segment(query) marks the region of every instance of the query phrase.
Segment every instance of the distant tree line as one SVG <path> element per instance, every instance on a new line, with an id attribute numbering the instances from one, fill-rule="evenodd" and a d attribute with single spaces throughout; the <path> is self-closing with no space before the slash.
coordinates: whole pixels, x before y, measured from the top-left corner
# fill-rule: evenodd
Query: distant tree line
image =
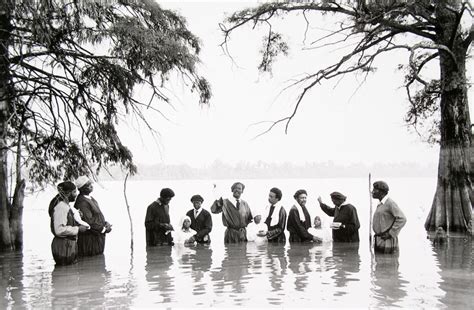
<path id="1" fill-rule="evenodd" d="M 370 165 L 362 163 L 354 163 L 346 165 L 340 165 L 331 161 L 315 163 L 300 164 L 296 164 L 288 162 L 278 163 L 269 163 L 261 161 L 255 162 L 240 162 L 236 164 L 231 164 L 216 160 L 211 165 L 204 167 L 197 168 L 184 164 L 177 164 L 173 165 L 161 164 L 148 165 L 142 164 L 138 164 L 138 173 L 133 176 L 132 180 L 166 179 L 219 179 L 286 178 L 331 178 L 354 177 L 363 177 L 367 176 L 369 172 L 376 175 L 387 177 L 432 177 L 436 176 L 436 163 L 421 163 L 408 162 L 392 164 L 384 163 L 378 163 Z M 120 180 L 124 178 L 124 174 L 119 167 L 111 167 L 107 172 L 103 172 L 99 177 L 102 180 Z"/>

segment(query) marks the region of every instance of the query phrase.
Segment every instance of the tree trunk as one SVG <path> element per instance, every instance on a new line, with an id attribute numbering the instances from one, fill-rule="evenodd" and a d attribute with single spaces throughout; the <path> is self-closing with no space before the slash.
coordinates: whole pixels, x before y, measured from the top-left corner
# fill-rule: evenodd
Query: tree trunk
<path id="1" fill-rule="evenodd" d="M 10 217 L 9 221 L 10 225 L 11 240 L 13 248 L 16 250 L 22 249 L 23 243 L 23 229 L 22 222 L 23 208 L 24 192 L 26 185 L 25 179 L 16 184 L 13 198 L 13 202 L 11 208 Z"/>
<path id="2" fill-rule="evenodd" d="M 468 104 L 465 62 L 467 51 L 463 46 L 460 34 L 453 38 L 453 29 L 458 26 L 453 25 L 454 19 L 451 12 L 446 9 L 438 11 L 438 19 L 444 27 L 440 27 L 439 40 L 441 44 L 449 47 L 453 54 L 440 50 L 441 98 L 440 105 L 441 111 L 440 134 L 441 138 L 437 185 L 432 207 L 425 224 L 425 230 L 434 231 L 438 227 L 442 227 L 449 232 L 467 232 L 472 233 L 472 184 L 470 178 L 471 167 L 470 162 L 470 148 L 471 142 L 469 109 Z"/>
<path id="3" fill-rule="evenodd" d="M 9 113 L 10 91 L 10 80 L 8 54 L 8 50 L 10 39 L 10 32 L 11 28 L 10 19 L 10 1 L 5 2 L 0 5 L 0 29 L 3 29 L 0 32 L 0 166 L 1 164 L 0 173 L 0 249 L 12 249 L 12 243 L 10 231 L 9 217 L 10 201 L 8 193 L 7 147 L 7 125 Z"/>

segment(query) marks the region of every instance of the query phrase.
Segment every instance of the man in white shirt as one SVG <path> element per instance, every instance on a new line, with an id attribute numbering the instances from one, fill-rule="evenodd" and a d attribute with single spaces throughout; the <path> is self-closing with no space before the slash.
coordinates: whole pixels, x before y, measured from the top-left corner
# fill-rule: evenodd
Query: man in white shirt
<path id="1" fill-rule="evenodd" d="M 73 182 L 65 181 L 57 185 L 58 195 L 54 197 L 49 206 L 49 214 L 51 218 L 51 230 L 54 236 L 51 246 L 53 257 L 57 265 L 66 265 L 73 264 L 77 262 L 78 249 L 77 244 L 77 236 L 79 232 L 87 231 L 87 226 L 79 225 L 74 219 L 74 214 L 69 204 L 75 200 L 77 196 L 77 189 Z"/>

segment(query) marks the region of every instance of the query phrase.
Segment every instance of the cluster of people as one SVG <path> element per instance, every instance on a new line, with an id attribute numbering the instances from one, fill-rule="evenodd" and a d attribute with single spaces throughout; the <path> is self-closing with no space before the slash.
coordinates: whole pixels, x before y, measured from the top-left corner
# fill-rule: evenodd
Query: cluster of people
<path id="1" fill-rule="evenodd" d="M 51 201 L 49 205 L 49 210 L 51 230 L 54 236 L 51 247 L 53 257 L 57 265 L 66 265 L 73 264 L 77 262 L 78 257 L 101 255 L 104 251 L 106 234 L 112 231 L 112 225 L 106 221 L 102 213 L 96 200 L 90 195 L 93 190 L 93 181 L 86 176 L 81 176 L 75 182 L 67 181 L 60 183 L 57 187 L 58 193 Z M 69 205 L 73 202 L 74 206 Z"/>
<path id="2" fill-rule="evenodd" d="M 281 205 L 282 191 L 275 187 L 270 189 L 268 196 L 269 205 L 266 207 L 264 216 L 257 214 L 253 216 L 248 203 L 241 198 L 245 188 L 244 183 L 236 182 L 231 186 L 232 198 L 219 198 L 212 203 L 210 209 L 213 214 L 222 214 L 222 222 L 225 227 L 224 243 L 237 243 L 250 241 L 259 242 L 286 243 L 285 229 L 289 234 L 288 242 L 313 242 L 320 243 L 324 240 L 321 235 L 321 219 L 316 217 L 314 223 L 315 227 L 311 227 L 311 218 L 306 206 L 308 193 L 303 189 L 297 190 L 293 196 L 296 201 L 287 214 L 286 209 Z M 49 214 L 51 218 L 51 230 L 54 236 L 51 246 L 54 260 L 59 265 L 66 265 L 76 263 L 78 257 L 100 255 L 104 252 L 106 234 L 111 232 L 112 226 L 105 219 L 96 200 L 90 195 L 93 190 L 93 181 L 86 176 L 81 176 L 75 182 L 65 181 L 57 185 L 58 194 L 50 201 Z M 169 205 L 175 194 L 171 188 L 163 188 L 160 192 L 160 197 L 148 206 L 145 219 L 146 237 L 146 246 L 182 244 L 186 245 L 201 244 L 209 244 L 213 224 L 211 214 L 201 207 L 205 199 L 200 195 L 193 195 L 190 199 L 194 207 L 183 216 L 178 230 L 174 229 L 170 222 Z M 374 251 L 384 253 L 392 253 L 398 250 L 398 234 L 407 221 L 404 214 L 394 201 L 388 197 L 389 187 L 385 181 L 378 181 L 373 184 L 372 196 L 380 201 L 373 216 Z M 346 196 L 339 192 L 332 192 L 330 196 L 334 207 L 327 205 L 318 197 L 320 209 L 329 216 L 334 218 L 331 224 L 333 242 L 359 242 L 359 231 L 360 226 L 357 210 L 352 204 L 346 203 Z M 74 206 L 69 205 L 74 202 Z"/>
<path id="3" fill-rule="evenodd" d="M 245 188 L 244 183 L 236 182 L 231 186 L 232 198 L 220 198 L 214 201 L 209 209 L 215 214 L 222 214 L 222 222 L 226 229 L 224 235 L 224 243 L 237 243 L 249 241 L 283 243 L 287 240 L 285 230 L 289 233 L 289 242 L 314 242 L 319 243 L 323 241 L 317 230 L 321 228 L 321 221 L 319 217 L 315 218 L 315 228 L 311 227 L 311 218 L 306 206 L 308 192 L 303 189 L 297 190 L 293 196 L 296 202 L 290 209 L 287 216 L 286 210 L 280 203 L 282 196 L 282 191 L 275 187 L 270 189 L 268 197 L 269 204 L 266 209 L 264 216 L 260 214 L 253 216 L 248 203 L 241 198 Z M 210 243 L 209 233 L 212 229 L 212 218 L 210 213 L 202 208 L 203 198 L 199 195 L 192 196 L 191 200 L 194 208 L 188 211 L 182 220 L 179 229 L 175 230 L 170 223 L 169 204 L 175 194 L 171 188 L 163 188 L 160 193 L 160 197 L 148 206 L 145 221 L 147 246 L 172 245 L 176 242 L 183 244 Z M 372 197 L 381 200 L 374 214 L 372 227 L 375 233 L 374 248 L 376 252 L 393 253 L 398 249 L 398 234 L 406 222 L 406 218 L 401 210 L 392 199 L 388 197 L 389 186 L 385 181 L 378 181 L 373 184 Z M 360 225 L 356 209 L 352 204 L 346 203 L 346 196 L 339 192 L 334 192 L 330 194 L 334 207 L 326 205 L 319 196 L 318 201 L 323 212 L 334 218 L 331 224 L 333 242 L 359 242 L 359 231 Z"/>

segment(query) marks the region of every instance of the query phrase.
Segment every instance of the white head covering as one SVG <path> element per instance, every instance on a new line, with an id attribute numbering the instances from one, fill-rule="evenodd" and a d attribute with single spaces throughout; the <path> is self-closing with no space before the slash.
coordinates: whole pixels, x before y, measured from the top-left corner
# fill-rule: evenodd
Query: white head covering
<path id="1" fill-rule="evenodd" d="M 184 229 L 183 228 L 183 225 L 185 220 L 189 220 L 190 224 L 191 222 L 191 221 L 190 217 L 186 215 L 185 217 L 184 215 L 181 219 L 180 224 L 180 230 Z"/>
<path id="2" fill-rule="evenodd" d="M 88 183 L 92 181 L 86 176 L 84 175 L 76 179 L 75 183 L 77 188 L 79 189 Z"/>

